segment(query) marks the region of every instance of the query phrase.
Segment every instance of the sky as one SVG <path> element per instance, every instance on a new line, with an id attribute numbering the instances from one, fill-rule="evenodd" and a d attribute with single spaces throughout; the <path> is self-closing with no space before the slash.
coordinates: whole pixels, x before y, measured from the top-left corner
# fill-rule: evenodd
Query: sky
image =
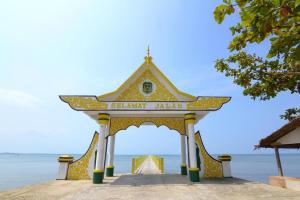
<path id="1" fill-rule="evenodd" d="M 196 125 L 195 130 L 200 130 L 205 145 L 208 151 L 213 154 L 230 153 L 274 153 L 264 149 L 253 151 L 254 146 L 261 139 L 279 128 L 287 122 L 278 117 L 288 108 L 299 106 L 299 95 L 292 95 L 288 93 L 280 93 L 276 98 L 269 101 L 254 100 L 242 94 L 242 88 L 233 84 L 231 79 L 216 71 L 214 67 L 215 60 L 229 55 L 228 45 L 232 37 L 228 28 L 238 20 L 238 16 L 232 16 L 219 25 L 213 20 L 213 10 L 221 1 L 173 0 L 143 0 L 111 1 L 88 0 L 84 1 L 70 0 L 26 0 L 0 1 L 0 152 L 39 153 L 85 153 L 95 131 L 99 129 L 98 125 L 84 114 L 71 109 L 59 99 L 57 95 L 99 95 L 113 91 L 125 81 L 143 62 L 147 47 L 149 43 L 153 61 L 161 70 L 180 90 L 198 96 L 231 96 L 232 100 L 219 110 L 210 113 Z M 116 137 L 116 154 L 180 154 L 180 137 L 178 133 L 165 127 L 144 126 L 139 128 L 132 127 L 118 133 Z M 252 45 L 247 50 L 263 56 L 268 48 L 268 41 L 258 46 Z M 288 153 L 294 151 L 283 151 Z"/>

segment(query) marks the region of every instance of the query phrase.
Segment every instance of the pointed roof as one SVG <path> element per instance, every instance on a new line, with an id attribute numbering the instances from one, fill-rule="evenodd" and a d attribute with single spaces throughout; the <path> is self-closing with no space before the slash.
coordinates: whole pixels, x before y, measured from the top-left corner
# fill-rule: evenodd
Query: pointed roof
<path id="1" fill-rule="evenodd" d="M 113 92 L 98 96 L 80 95 L 59 95 L 60 99 L 66 103 L 68 103 L 71 108 L 78 111 L 83 111 L 96 120 L 97 112 L 113 113 L 117 115 L 138 113 L 140 115 L 146 114 L 144 115 L 152 114 L 156 112 L 182 116 L 187 113 L 194 112 L 198 117 L 203 117 L 210 111 L 215 111 L 221 108 L 226 103 L 230 101 L 231 97 L 224 97 L 194 96 L 181 91 L 166 77 L 152 61 L 149 48 L 142 64 L 118 89 Z"/>
<path id="2" fill-rule="evenodd" d="M 152 57 L 150 55 L 150 51 L 148 46 L 147 54 L 144 58 L 144 63 L 123 83 L 118 89 L 113 92 L 102 95 L 97 97 L 99 101 L 196 101 L 197 97 L 183 92 L 178 89 L 159 69 L 152 61 Z M 154 85 L 152 87 L 152 92 L 148 94 L 143 93 L 142 88 L 144 82 L 149 82 Z"/>

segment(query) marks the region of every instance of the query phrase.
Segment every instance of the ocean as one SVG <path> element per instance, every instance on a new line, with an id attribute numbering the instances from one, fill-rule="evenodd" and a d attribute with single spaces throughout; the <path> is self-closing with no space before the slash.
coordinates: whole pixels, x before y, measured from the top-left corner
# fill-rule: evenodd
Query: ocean
<path id="1" fill-rule="evenodd" d="M 55 180 L 58 169 L 58 161 L 57 163 L 58 154 L 20 154 L 4 153 L 0 155 L 0 191 L 24 186 L 30 184 L 42 183 L 51 180 Z M 276 164 L 275 155 L 271 154 L 234 154 L 232 157 L 232 172 L 233 176 L 253 181 L 268 183 L 268 176 L 277 175 L 278 173 Z M 281 154 L 281 159 L 283 167 L 284 176 L 300 177 L 300 154 Z M 115 155 L 115 173 L 131 173 L 131 159 L 137 155 Z M 165 173 L 180 173 L 180 155 L 159 155 L 164 157 L 165 169 Z M 80 155 L 72 155 L 76 158 L 80 157 Z M 216 157 L 218 155 L 212 155 Z"/>

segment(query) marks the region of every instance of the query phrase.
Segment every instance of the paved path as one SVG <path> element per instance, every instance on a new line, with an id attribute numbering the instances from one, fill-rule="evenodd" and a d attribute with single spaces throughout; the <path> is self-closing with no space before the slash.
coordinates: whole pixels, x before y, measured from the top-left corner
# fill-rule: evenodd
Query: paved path
<path id="1" fill-rule="evenodd" d="M 82 181 L 53 181 L 43 184 L 29 186 L 22 188 L 0 193 L 0 200 L 6 200 L 10 199 L 17 200 L 104 200 L 155 200 L 159 199 L 166 200 L 224 200 L 300 200 L 300 192 L 293 191 L 263 184 L 234 178 L 220 179 L 202 179 L 200 183 L 195 184 L 189 183 L 187 176 L 164 174 L 149 175 L 125 175 L 109 178 L 105 178 L 104 184 L 94 185 L 90 180 Z"/>
<path id="2" fill-rule="evenodd" d="M 136 174 L 159 174 L 161 173 L 157 166 L 154 162 L 150 156 L 148 156 L 145 160 L 141 166 L 137 171 Z"/>

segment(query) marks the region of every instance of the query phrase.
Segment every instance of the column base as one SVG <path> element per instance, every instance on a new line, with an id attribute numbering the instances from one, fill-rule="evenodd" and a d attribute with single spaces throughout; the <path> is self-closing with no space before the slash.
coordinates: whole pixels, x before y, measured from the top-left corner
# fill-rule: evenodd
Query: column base
<path id="1" fill-rule="evenodd" d="M 94 170 L 93 175 L 93 183 L 95 184 L 99 184 L 103 183 L 104 173 L 104 171 L 102 170 Z"/>
<path id="2" fill-rule="evenodd" d="M 199 172 L 199 168 L 190 168 L 189 171 L 189 175 L 191 183 L 192 182 L 200 182 Z"/>
<path id="3" fill-rule="evenodd" d="M 187 166 L 185 165 L 181 165 L 181 175 L 187 175 Z"/>
<path id="4" fill-rule="evenodd" d="M 114 173 L 114 166 L 109 166 L 107 167 L 106 168 L 106 176 L 109 177 L 113 177 Z"/>

